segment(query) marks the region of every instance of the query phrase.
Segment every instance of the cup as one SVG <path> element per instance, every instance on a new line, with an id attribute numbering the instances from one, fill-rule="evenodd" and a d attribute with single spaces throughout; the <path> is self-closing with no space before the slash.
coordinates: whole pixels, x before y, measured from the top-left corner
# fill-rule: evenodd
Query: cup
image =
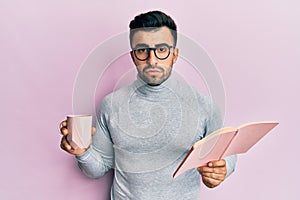
<path id="1" fill-rule="evenodd" d="M 88 148 L 91 142 L 92 130 L 92 116 L 90 115 L 68 115 L 67 118 L 67 124 L 68 134 L 67 139 L 70 144 L 74 149 L 83 148 Z"/>

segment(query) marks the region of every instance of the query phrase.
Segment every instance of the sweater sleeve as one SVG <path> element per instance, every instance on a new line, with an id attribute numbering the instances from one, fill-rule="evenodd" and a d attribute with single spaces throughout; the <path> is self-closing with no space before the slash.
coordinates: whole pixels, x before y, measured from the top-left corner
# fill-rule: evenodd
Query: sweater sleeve
<path id="1" fill-rule="evenodd" d="M 223 127 L 222 116 L 220 110 L 216 104 L 211 100 L 209 100 L 208 118 L 206 126 L 206 130 L 205 135 L 206 136 L 215 131 Z M 224 158 L 224 159 L 226 162 L 226 167 L 227 171 L 226 178 L 232 174 L 235 168 L 236 160 L 237 162 L 237 155 L 232 155 Z"/>
<path id="2" fill-rule="evenodd" d="M 93 137 L 93 141 L 90 147 L 82 155 L 76 156 L 78 163 L 79 168 L 89 177 L 94 178 L 98 178 L 102 176 L 113 167 L 114 153 L 113 148 L 113 144 L 111 140 L 109 130 L 107 126 L 108 112 L 109 109 L 107 105 L 104 99 L 97 114 L 96 127 L 96 132 Z"/>

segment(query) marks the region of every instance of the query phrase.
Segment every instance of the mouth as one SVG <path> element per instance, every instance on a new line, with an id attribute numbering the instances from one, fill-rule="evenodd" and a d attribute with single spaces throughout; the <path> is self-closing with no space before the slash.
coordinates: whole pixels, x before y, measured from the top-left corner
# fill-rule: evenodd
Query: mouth
<path id="1" fill-rule="evenodd" d="M 144 72 L 147 74 L 152 75 L 156 75 L 161 73 L 161 70 L 157 69 L 148 69 Z"/>

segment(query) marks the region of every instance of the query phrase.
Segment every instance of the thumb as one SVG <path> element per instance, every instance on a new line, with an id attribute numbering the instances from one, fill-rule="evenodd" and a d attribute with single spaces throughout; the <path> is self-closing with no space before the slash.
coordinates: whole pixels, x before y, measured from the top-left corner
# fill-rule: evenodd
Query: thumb
<path id="1" fill-rule="evenodd" d="M 96 128 L 94 127 L 92 127 L 92 135 L 95 135 L 96 131 Z"/>

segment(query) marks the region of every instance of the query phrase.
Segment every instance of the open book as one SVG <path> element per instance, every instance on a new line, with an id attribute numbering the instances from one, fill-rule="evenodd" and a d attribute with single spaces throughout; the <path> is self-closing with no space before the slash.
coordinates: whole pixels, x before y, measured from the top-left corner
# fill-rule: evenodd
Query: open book
<path id="1" fill-rule="evenodd" d="M 264 136 L 272 129 L 280 123 L 276 121 L 263 121 L 259 122 L 246 123 L 242 125 L 237 128 L 229 127 L 222 128 L 210 134 L 206 137 L 195 143 L 191 148 L 189 152 L 174 173 L 173 176 L 175 178 L 187 170 L 193 168 L 199 167 L 205 165 L 209 162 L 215 160 L 219 160 L 227 156 L 235 154 L 245 153 Z"/>

